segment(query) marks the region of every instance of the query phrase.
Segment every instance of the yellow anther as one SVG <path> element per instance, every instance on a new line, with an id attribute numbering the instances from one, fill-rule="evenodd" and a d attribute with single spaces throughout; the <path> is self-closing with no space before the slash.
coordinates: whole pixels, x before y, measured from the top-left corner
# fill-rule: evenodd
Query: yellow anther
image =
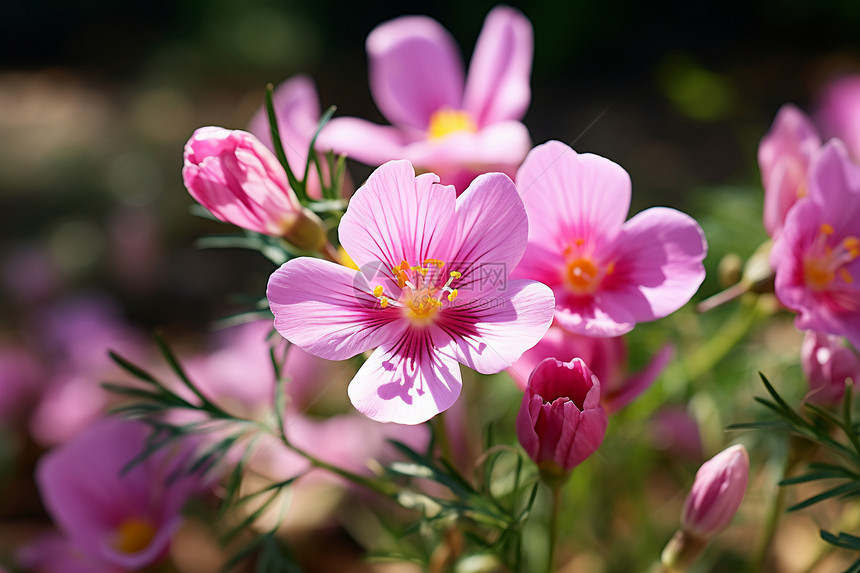
<path id="1" fill-rule="evenodd" d="M 843 281 L 847 283 L 854 283 L 853 278 L 850 274 L 844 267 L 839 270 L 839 274 Z"/>
<path id="2" fill-rule="evenodd" d="M 462 274 L 461 272 L 457 271 L 451 271 L 450 273 L 450 277 L 456 279 L 457 279 L 461 278 Z"/>
<path id="3" fill-rule="evenodd" d="M 431 116 L 428 127 L 428 133 L 431 139 L 438 139 L 457 132 L 477 132 L 477 126 L 466 111 L 456 110 L 445 107 L 437 111 Z"/>
<path id="4" fill-rule="evenodd" d="M 615 267 L 615 263 L 616 262 L 613 261 L 609 262 L 606 268 L 605 273 L 606 275 L 610 275 L 614 273 Z"/>
<path id="5" fill-rule="evenodd" d="M 834 232 L 834 228 L 830 225 L 826 223 L 822 223 L 820 227 L 821 232 L 826 235 L 832 235 Z"/>
<path id="6" fill-rule="evenodd" d="M 381 296 L 380 298 L 379 296 L 380 304 L 381 308 L 385 308 L 387 307 L 389 303 L 389 299 L 385 296 Z"/>
<path id="7" fill-rule="evenodd" d="M 374 296 L 378 298 L 382 296 L 384 290 L 382 285 L 378 285 L 374 288 L 373 292 Z"/>
<path id="8" fill-rule="evenodd" d="M 438 268 L 441 269 L 445 264 L 444 262 L 438 259 L 425 259 L 423 262 L 424 265 L 428 265 L 430 264 L 434 265 Z"/>
<path id="9" fill-rule="evenodd" d="M 452 302 L 456 299 L 458 294 L 458 290 L 456 289 L 452 289 L 450 293 L 448 295 L 448 300 Z"/>
<path id="10" fill-rule="evenodd" d="M 583 246 L 585 243 L 585 239 L 583 238 L 576 238 L 574 242 L 576 246 Z"/>
<path id="11" fill-rule="evenodd" d="M 428 269 L 424 267 L 420 266 L 413 266 L 409 269 L 419 272 L 422 276 L 426 276 Z"/>

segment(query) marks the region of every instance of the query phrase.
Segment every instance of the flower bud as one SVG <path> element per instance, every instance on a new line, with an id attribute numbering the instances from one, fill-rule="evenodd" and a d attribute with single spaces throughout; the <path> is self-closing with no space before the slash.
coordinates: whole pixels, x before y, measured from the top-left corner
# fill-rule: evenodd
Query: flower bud
<path id="1" fill-rule="evenodd" d="M 805 399 L 809 402 L 821 405 L 836 405 L 842 400 L 847 382 L 860 383 L 860 359 L 854 351 L 845 345 L 840 337 L 814 331 L 806 331 L 801 349 L 801 364 L 809 385 L 810 390 Z"/>
<path id="2" fill-rule="evenodd" d="M 517 419 L 517 434 L 520 442 L 527 453 L 540 467 L 544 479 L 564 481 L 572 469 L 587 458 L 602 443 L 608 423 L 607 413 L 600 403 L 600 383 L 580 357 L 566 363 L 553 358 L 542 360 L 531 374 Z"/>
<path id="3" fill-rule="evenodd" d="M 721 452 L 702 465 L 697 473 L 691 490 L 685 501 L 682 511 L 681 524 L 684 532 L 698 539 L 710 540 L 722 531 L 729 523 L 737 511 L 746 491 L 749 471 L 749 456 L 743 445 L 735 445 Z"/>
<path id="4" fill-rule="evenodd" d="M 217 218 L 249 230 L 269 235 L 283 237 L 302 249 L 317 250 L 325 244 L 326 236 L 321 222 L 315 214 L 303 207 L 289 185 L 286 173 L 274 155 L 255 137 L 248 132 L 212 127 L 197 129 L 185 147 L 183 177 L 185 185 L 191 195 Z"/>

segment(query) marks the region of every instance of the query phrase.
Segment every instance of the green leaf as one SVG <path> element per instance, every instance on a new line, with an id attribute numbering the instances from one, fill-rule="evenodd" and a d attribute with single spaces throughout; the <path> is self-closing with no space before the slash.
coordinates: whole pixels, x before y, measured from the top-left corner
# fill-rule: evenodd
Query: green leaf
<path id="1" fill-rule="evenodd" d="M 792 512 L 797 511 L 831 498 L 841 496 L 849 496 L 860 493 L 860 482 L 852 481 L 852 482 L 835 487 L 805 500 L 792 506 L 787 509 L 788 512 Z"/>
<path id="2" fill-rule="evenodd" d="M 299 182 L 290 167 L 284 150 L 273 101 L 273 95 L 274 87 L 270 82 L 266 87 L 265 102 L 272 140 L 276 156 L 285 170 L 290 186 L 303 204 L 307 201 L 307 196 L 305 188 L 302 182 Z"/>

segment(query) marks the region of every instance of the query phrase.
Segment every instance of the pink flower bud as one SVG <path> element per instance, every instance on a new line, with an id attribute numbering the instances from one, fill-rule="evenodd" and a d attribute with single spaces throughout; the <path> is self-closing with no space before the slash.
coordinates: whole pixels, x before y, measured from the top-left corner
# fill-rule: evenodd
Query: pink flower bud
<path id="1" fill-rule="evenodd" d="M 809 402 L 822 405 L 834 405 L 842 400 L 848 380 L 855 384 L 860 382 L 860 357 L 850 348 L 845 345 L 841 337 L 815 331 L 806 331 L 801 350 L 801 362 L 810 390 L 805 399 Z"/>
<path id="2" fill-rule="evenodd" d="M 273 153 L 251 134 L 243 131 L 232 131 L 217 127 L 204 127 L 197 130 L 185 145 L 183 176 L 185 185 L 191 195 L 219 219 L 249 230 L 273 236 L 283 236 L 301 248 L 316 249 L 322 246 L 325 235 L 318 218 L 311 212 L 303 208 L 288 182 L 286 172 Z"/>
<path id="3" fill-rule="evenodd" d="M 735 445 L 721 452 L 703 464 L 697 473 L 692 489 L 686 499 L 682 510 L 681 521 L 683 532 L 700 539 L 708 540 L 720 533 L 729 523 L 738 509 L 746 491 L 749 471 L 749 456 L 743 445 Z"/>
<path id="4" fill-rule="evenodd" d="M 534 370 L 529 380 L 517 419 L 517 432 L 520 443 L 531 458 L 540 465 L 543 472 L 559 475 L 570 471 L 599 447 L 603 440 L 608 422 L 607 414 L 600 402 L 600 383 L 580 357 L 564 363 L 552 357 L 542 361 Z"/>

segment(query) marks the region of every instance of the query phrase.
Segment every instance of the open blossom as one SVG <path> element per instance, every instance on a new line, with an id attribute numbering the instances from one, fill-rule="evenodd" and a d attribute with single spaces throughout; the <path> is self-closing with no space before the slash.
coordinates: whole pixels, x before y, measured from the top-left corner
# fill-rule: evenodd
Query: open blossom
<path id="1" fill-rule="evenodd" d="M 74 546 L 95 561 L 135 570 L 153 563 L 162 558 L 172 535 L 181 522 L 180 511 L 193 494 L 200 490 L 202 483 L 199 475 L 184 473 L 174 476 L 186 459 L 191 449 L 162 449 L 122 474 L 124 467 L 144 449 L 150 428 L 142 423 L 106 418 L 92 426 L 72 440 L 46 454 L 37 466 L 36 477 L 43 503 L 59 528 Z"/>
<path id="2" fill-rule="evenodd" d="M 809 402 L 818 404 L 831 405 L 839 403 L 844 395 L 846 383 L 850 382 L 854 384 L 860 383 L 860 358 L 855 351 L 845 345 L 841 337 L 809 330 L 805 334 L 801 350 L 801 364 L 809 385 L 810 390 L 805 399 Z"/>
<path id="3" fill-rule="evenodd" d="M 765 192 L 764 209 L 764 226 L 771 237 L 776 236 L 781 229 L 787 213 L 791 206 L 800 198 L 807 194 L 807 178 L 809 165 L 813 154 L 821 147 L 821 139 L 813 123 L 803 112 L 793 105 L 787 104 L 781 107 L 770 130 L 763 138 L 759 146 L 758 157 Z"/>
<path id="4" fill-rule="evenodd" d="M 636 323 L 664 317 L 684 305 L 697 290 L 705 275 L 702 262 L 706 252 L 705 236 L 698 224 L 689 216 L 671 208 L 655 207 L 641 212 L 625 223 L 631 196 L 630 177 L 620 166 L 605 158 L 590 154 L 579 154 L 561 142 L 551 141 L 532 149 L 517 175 L 517 185 L 529 215 L 529 238 L 526 253 L 515 273 L 518 277 L 539 280 L 552 288 L 556 297 L 555 320 L 564 328 L 578 334 L 601 337 L 619 336 L 631 330 Z"/>
<path id="5" fill-rule="evenodd" d="M 782 232 L 773 243 L 770 260 L 775 272 L 775 291 L 780 303 L 798 313 L 794 324 L 801 330 L 812 330 L 846 337 L 855 347 L 860 346 L 860 234 L 860 168 L 849 159 L 847 151 L 839 140 L 830 140 L 815 156 L 810 167 L 809 194 L 794 205 L 787 215 Z"/>
<path id="6" fill-rule="evenodd" d="M 80 550 L 65 536 L 55 531 L 40 535 L 19 550 L 16 556 L 17 564 L 26 570 L 41 573 L 124 573 L 128 570 L 113 564 L 95 559 Z M 5 573 L 4 569 L 0 568 L 0 573 Z"/>
<path id="7" fill-rule="evenodd" d="M 566 363 L 550 358 L 541 362 L 531 374 L 517 418 L 516 424 L 518 439 L 529 456 L 545 470 L 551 473 L 568 472 L 583 461 L 600 446 L 604 438 L 608 422 L 607 414 L 600 402 L 601 385 L 586 364 L 578 357 Z"/>
<path id="8" fill-rule="evenodd" d="M 197 129 L 185 146 L 183 174 L 184 184 L 191 195 L 217 218 L 255 232 L 275 236 L 283 236 L 301 248 L 318 250 L 325 241 L 325 233 L 317 216 L 303 207 L 289 184 L 286 172 L 272 152 L 250 133 L 210 126 Z"/>
<path id="9" fill-rule="evenodd" d="M 503 6 L 494 9 L 488 14 L 475 48 L 466 78 L 455 40 L 437 21 L 423 16 L 401 17 L 382 24 L 371 32 L 366 44 L 369 61 L 370 86 L 374 100 L 382 114 L 392 125 L 382 126 L 356 118 L 334 118 L 323 131 L 318 141 L 320 149 L 333 149 L 367 164 L 378 165 L 393 159 L 408 159 L 419 169 L 437 173 L 444 184 L 454 184 L 460 193 L 477 174 L 492 171 L 500 171 L 512 176 L 531 146 L 528 131 L 521 121 L 530 101 L 529 81 L 533 49 L 533 36 L 530 22 L 517 10 Z"/>
<path id="10" fill-rule="evenodd" d="M 726 528 L 737 511 L 745 494 L 749 475 L 749 456 L 743 445 L 735 445 L 721 452 L 702 465 L 696 475 L 693 486 L 685 501 L 682 511 L 681 521 L 683 530 L 699 539 L 709 540 Z"/>
<path id="11" fill-rule="evenodd" d="M 596 338 L 574 334 L 554 324 L 539 343 L 525 352 L 522 356 L 509 370 L 518 386 L 525 389 L 529 375 L 539 363 L 548 358 L 554 358 L 563 362 L 567 362 L 575 358 L 581 358 L 589 367 L 592 372 L 601 382 L 601 401 L 611 413 L 626 406 L 648 388 L 656 379 L 671 359 L 673 352 L 671 345 L 664 346 L 643 370 L 628 376 L 623 370 L 627 357 L 626 346 L 623 337 Z"/>
<path id="12" fill-rule="evenodd" d="M 409 161 L 392 161 L 378 168 L 352 199 L 339 227 L 340 242 L 360 271 L 319 259 L 299 258 L 287 262 L 270 277 L 267 294 L 279 333 L 309 353 L 337 361 L 376 348 L 350 383 L 348 392 L 354 407 L 374 420 L 418 424 L 453 405 L 462 387 L 458 361 L 482 373 L 496 373 L 508 367 L 543 336 L 552 321 L 553 296 L 546 286 L 530 280 L 508 280 L 508 273 L 522 258 L 528 232 L 527 216 L 514 184 L 503 173 L 480 175 L 458 199 L 452 186 L 439 185 L 435 173 L 416 176 Z"/>
<path id="13" fill-rule="evenodd" d="M 843 141 L 852 155 L 855 161 L 860 162 L 860 75 L 855 74 L 842 76 L 831 81 L 824 89 L 819 99 L 815 116 L 825 137 L 837 137 Z"/>

